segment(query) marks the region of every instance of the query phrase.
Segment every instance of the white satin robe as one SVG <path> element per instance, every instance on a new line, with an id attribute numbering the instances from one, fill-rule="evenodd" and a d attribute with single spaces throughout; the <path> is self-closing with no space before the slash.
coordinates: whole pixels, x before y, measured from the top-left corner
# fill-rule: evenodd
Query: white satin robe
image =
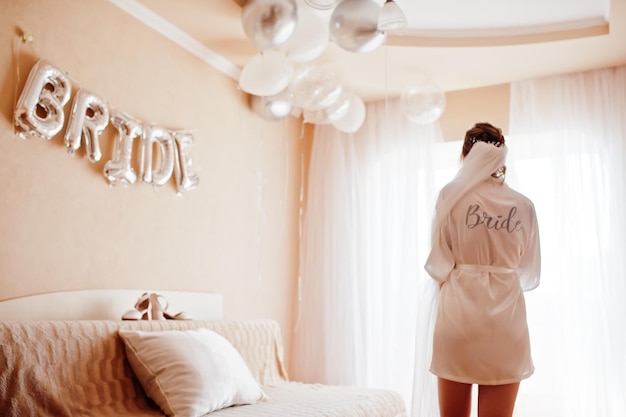
<path id="1" fill-rule="evenodd" d="M 501 179 L 490 177 L 464 195 L 454 206 L 433 239 L 433 246 L 425 267 L 431 277 L 442 283 L 433 338 L 433 354 L 430 371 L 437 376 L 457 382 L 496 385 L 517 382 L 530 376 L 534 371 L 531 353 L 523 291 L 534 289 L 539 284 L 540 268 L 540 248 L 538 228 L 534 205 L 528 198 L 512 189 Z M 447 189 L 444 187 L 438 199 L 445 198 Z"/>

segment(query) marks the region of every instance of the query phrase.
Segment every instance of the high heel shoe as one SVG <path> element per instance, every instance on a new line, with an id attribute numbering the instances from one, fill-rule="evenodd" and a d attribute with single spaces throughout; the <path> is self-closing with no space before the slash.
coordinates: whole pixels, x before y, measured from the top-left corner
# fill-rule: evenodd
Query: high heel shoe
<path id="1" fill-rule="evenodd" d="M 150 298 L 148 293 L 146 292 L 147 293 L 143 293 L 141 297 L 139 297 L 135 305 L 135 309 L 142 313 L 146 312 L 150 307 Z"/>
<path id="2" fill-rule="evenodd" d="M 165 309 L 159 300 L 160 296 L 154 293 L 149 294 L 150 314 L 150 318 L 148 319 L 155 320 L 165 320 L 164 311 L 167 306 L 167 300 L 166 303 Z"/>
<path id="3" fill-rule="evenodd" d="M 122 320 L 141 320 L 142 318 L 142 313 L 135 309 L 133 309 L 126 311 L 122 316 Z"/>
<path id="4" fill-rule="evenodd" d="M 122 316 L 122 320 L 138 320 L 147 319 L 147 312 L 150 306 L 150 302 L 148 293 L 144 293 L 139 298 L 135 304 L 134 309 L 129 310 L 125 312 Z"/>
<path id="5" fill-rule="evenodd" d="M 165 311 L 163 311 L 165 319 L 172 320 L 191 320 L 193 319 L 189 314 L 184 311 L 182 311 L 178 313 L 173 315 Z"/>
<path id="6" fill-rule="evenodd" d="M 153 293 L 143 293 L 142 295 L 137 301 L 134 309 L 126 312 L 122 315 L 122 320 L 191 320 L 193 319 L 189 314 L 184 311 L 182 311 L 176 314 L 171 314 L 166 311 L 169 306 L 168 300 L 164 296 Z"/>
<path id="7" fill-rule="evenodd" d="M 168 300 L 164 297 L 158 294 L 150 294 L 150 302 L 152 314 L 151 320 L 192 320 L 191 316 L 183 311 L 176 314 L 172 314 L 167 311 L 169 304 Z"/>

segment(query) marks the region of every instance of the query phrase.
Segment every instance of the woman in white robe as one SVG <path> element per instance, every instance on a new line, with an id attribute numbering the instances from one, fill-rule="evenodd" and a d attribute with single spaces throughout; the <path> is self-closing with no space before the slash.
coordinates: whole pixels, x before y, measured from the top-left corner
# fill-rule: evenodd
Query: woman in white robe
<path id="1" fill-rule="evenodd" d="M 531 354 L 523 291 L 532 290 L 539 284 L 540 268 L 540 249 L 538 227 L 533 203 L 526 197 L 508 186 L 504 181 L 506 148 L 501 130 L 487 123 L 479 123 L 467 131 L 462 152 L 463 163 L 455 179 L 441 190 L 436 206 L 431 251 L 425 267 L 430 276 L 440 283 L 440 289 L 433 341 L 433 352 L 430 371 L 438 377 L 438 392 L 441 417 L 468 417 L 471 411 L 471 384 L 478 384 L 478 417 L 496 416 L 503 417 L 512 415 L 520 381 L 530 376 L 534 370 Z"/>

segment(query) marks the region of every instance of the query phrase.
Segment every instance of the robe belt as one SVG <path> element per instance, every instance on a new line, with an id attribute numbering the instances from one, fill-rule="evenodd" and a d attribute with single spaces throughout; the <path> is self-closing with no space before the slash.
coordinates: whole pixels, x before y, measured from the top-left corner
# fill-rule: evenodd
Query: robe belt
<path id="1" fill-rule="evenodd" d="M 514 269 L 497 266 L 487 265 L 460 264 L 456 264 L 454 269 L 464 270 L 477 271 L 493 273 L 514 273 L 515 271 Z"/>

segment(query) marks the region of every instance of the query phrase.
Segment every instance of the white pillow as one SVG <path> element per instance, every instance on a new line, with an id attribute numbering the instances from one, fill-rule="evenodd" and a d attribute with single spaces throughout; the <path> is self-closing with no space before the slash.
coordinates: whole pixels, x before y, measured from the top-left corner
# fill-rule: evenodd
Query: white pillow
<path id="1" fill-rule="evenodd" d="M 119 330 L 119 334 L 124 342 L 127 357 L 132 368 L 147 395 L 170 417 L 195 417 L 233 405 L 251 404 L 267 398 L 239 353 L 224 337 L 208 329 L 193 329 L 195 330 L 141 331 Z"/>

